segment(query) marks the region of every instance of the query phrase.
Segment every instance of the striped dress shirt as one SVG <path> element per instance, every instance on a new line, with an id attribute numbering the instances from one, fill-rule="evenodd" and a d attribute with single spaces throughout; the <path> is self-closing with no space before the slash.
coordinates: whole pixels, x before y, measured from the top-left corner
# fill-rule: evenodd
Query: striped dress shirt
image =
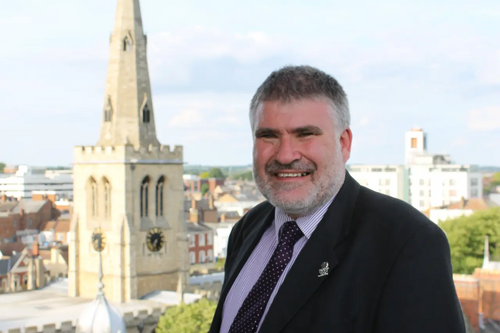
<path id="1" fill-rule="evenodd" d="M 231 325 L 245 299 L 265 268 L 277 246 L 279 238 L 279 232 L 281 227 L 285 222 L 293 220 L 285 213 L 280 209 L 276 207 L 274 220 L 272 224 L 264 233 L 259 242 L 238 275 L 227 296 L 224 303 L 220 333 L 228 333 Z M 329 201 L 319 208 L 313 213 L 295 220 L 298 226 L 305 235 L 295 243 L 292 257 L 289 263 L 285 269 L 270 297 L 267 305 L 260 322 L 258 332 L 274 298 L 276 295 L 288 272 L 293 265 L 300 252 L 307 242 L 323 217 L 334 198 L 333 196 Z"/>

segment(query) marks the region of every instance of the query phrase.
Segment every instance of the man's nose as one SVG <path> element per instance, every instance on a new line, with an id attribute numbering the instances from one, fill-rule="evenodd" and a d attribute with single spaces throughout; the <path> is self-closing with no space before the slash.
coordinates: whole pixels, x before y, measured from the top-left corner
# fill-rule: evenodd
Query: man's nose
<path id="1" fill-rule="evenodd" d="M 301 155 L 297 148 L 292 139 L 284 137 L 280 141 L 276 158 L 279 163 L 284 164 L 288 164 L 292 162 L 301 158 Z"/>

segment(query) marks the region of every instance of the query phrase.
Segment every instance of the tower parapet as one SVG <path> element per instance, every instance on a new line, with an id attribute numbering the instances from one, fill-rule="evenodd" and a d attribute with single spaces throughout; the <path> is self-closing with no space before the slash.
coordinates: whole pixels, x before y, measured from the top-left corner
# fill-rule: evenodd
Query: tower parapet
<path id="1" fill-rule="evenodd" d="M 157 146 L 149 145 L 148 147 L 136 149 L 130 145 L 124 146 L 78 146 L 74 147 L 74 164 L 110 163 L 167 164 L 183 164 L 183 146 L 174 146 L 173 149 L 168 145 L 163 145 Z"/>

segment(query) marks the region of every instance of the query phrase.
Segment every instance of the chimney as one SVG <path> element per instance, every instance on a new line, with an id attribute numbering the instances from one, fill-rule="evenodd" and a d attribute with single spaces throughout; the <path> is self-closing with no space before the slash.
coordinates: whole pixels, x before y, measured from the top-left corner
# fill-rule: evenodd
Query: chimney
<path id="1" fill-rule="evenodd" d="M 190 208 L 189 213 L 189 222 L 197 224 L 199 219 L 198 209 L 194 208 Z"/>
<path id="2" fill-rule="evenodd" d="M 220 218 L 220 222 L 225 222 L 226 221 L 226 217 L 224 212 L 223 214 L 221 214 Z"/>
<path id="3" fill-rule="evenodd" d="M 214 197 L 211 193 L 208 198 L 208 201 L 209 209 L 212 210 L 214 209 Z"/>
<path id="4" fill-rule="evenodd" d="M 2 194 L 0 199 L 2 203 L 3 202 L 6 202 L 8 198 L 7 195 L 3 194 Z"/>
<path id="5" fill-rule="evenodd" d="M 198 207 L 198 203 L 195 198 L 192 198 L 191 203 L 191 208 L 193 209 L 197 209 Z"/>
<path id="6" fill-rule="evenodd" d="M 32 247 L 32 256 L 34 257 L 38 257 L 39 255 L 39 248 L 38 239 L 38 235 L 36 235 L 35 238 L 35 240 Z"/>

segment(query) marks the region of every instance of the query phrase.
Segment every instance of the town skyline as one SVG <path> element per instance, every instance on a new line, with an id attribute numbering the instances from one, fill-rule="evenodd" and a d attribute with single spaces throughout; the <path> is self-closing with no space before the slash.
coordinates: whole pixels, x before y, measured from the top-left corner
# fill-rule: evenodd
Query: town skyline
<path id="1" fill-rule="evenodd" d="M 500 156 L 491 153 L 500 139 L 500 102 L 496 94 L 500 85 L 500 44 L 494 33 L 500 26 L 500 6 L 492 1 L 486 1 L 472 8 L 463 2 L 449 9 L 446 3 L 432 4 L 425 2 L 405 8 L 387 0 L 377 5 L 377 16 L 372 16 L 374 5 L 345 4 L 333 6 L 323 1 L 311 7 L 295 2 L 284 4 L 243 4 L 237 8 L 228 2 L 219 1 L 210 6 L 200 2 L 184 5 L 151 0 L 142 4 L 149 49 L 149 59 L 158 137 L 164 145 L 183 145 L 186 163 L 193 165 L 246 165 L 251 163 L 251 139 L 247 111 L 250 99 L 257 87 L 271 71 L 287 64 L 311 64 L 336 77 L 344 87 L 349 97 L 354 135 L 353 152 L 348 164 L 402 164 L 404 160 L 404 133 L 414 127 L 420 127 L 429 134 L 429 152 L 450 154 L 453 160 L 461 164 L 500 165 Z M 73 146 L 94 145 L 98 140 L 103 106 L 109 44 L 116 2 L 78 1 L 68 4 L 58 0 L 49 6 L 32 1 L 8 4 L 0 14 L 0 26 L 9 29 L 0 58 L 0 97 L 4 102 L 0 129 L 7 139 L 2 146 L 2 161 L 9 164 L 48 165 L 70 165 L 73 159 Z M 311 17 L 317 18 L 313 27 Z"/>

